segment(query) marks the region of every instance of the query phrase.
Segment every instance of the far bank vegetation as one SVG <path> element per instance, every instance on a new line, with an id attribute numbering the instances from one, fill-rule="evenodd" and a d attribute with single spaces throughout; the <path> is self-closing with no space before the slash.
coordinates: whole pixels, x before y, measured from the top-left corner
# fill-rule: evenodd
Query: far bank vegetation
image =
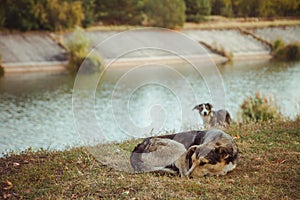
<path id="1" fill-rule="evenodd" d="M 209 15 L 218 15 L 228 17 L 265 17 L 269 18 L 276 17 L 300 17 L 300 1 L 284 0 L 210 0 L 0 0 L 0 28 L 25 31 L 34 30 L 43 30 L 58 31 L 73 28 L 76 26 L 81 26 L 86 27 L 97 24 L 112 25 L 143 25 L 173 28 L 182 26 L 185 21 L 190 22 L 199 22 L 207 20 Z"/>
<path id="2" fill-rule="evenodd" d="M 279 38 L 273 42 L 273 48 L 272 52 L 274 59 L 284 61 L 299 61 L 300 59 L 300 42 L 296 42 L 290 43 L 286 45 L 285 46 L 284 42 Z"/>

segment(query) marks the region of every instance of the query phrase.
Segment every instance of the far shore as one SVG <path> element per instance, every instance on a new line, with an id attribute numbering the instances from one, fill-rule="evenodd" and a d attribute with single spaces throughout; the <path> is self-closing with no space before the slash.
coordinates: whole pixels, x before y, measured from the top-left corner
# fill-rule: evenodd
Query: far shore
<path id="1" fill-rule="evenodd" d="M 221 18 L 212 18 L 211 21 L 196 24 L 194 23 L 186 23 L 183 28 L 177 30 L 180 31 L 189 30 L 193 29 L 202 30 L 238 29 L 249 29 L 273 27 L 296 26 L 300 26 L 300 19 L 296 18 L 291 19 L 287 18 L 268 20 L 270 19 L 248 18 L 238 18 L 232 19 L 219 17 Z M 183 55 L 181 59 L 175 56 L 163 56 L 141 57 L 136 58 L 112 59 L 105 59 L 107 64 L 108 63 L 112 62 L 111 66 L 118 67 L 122 66 L 127 67 L 138 64 L 156 63 L 160 63 L 164 64 L 169 63 L 178 63 L 183 62 L 182 58 L 184 58 L 199 62 L 205 62 L 224 63 L 230 60 L 229 59 L 215 53 L 210 53 L 209 56 Z M 67 60 L 63 61 L 51 61 L 15 62 L 6 62 L 2 55 L 2 61 L 1 65 L 3 66 L 5 73 L 9 74 L 14 73 L 19 73 L 44 72 L 42 73 L 53 72 L 66 71 Z M 244 52 L 242 53 L 235 53 L 232 58 L 231 61 L 240 60 L 272 59 L 271 52 Z M 86 31 L 119 31 L 130 30 L 136 28 L 143 28 L 145 27 L 127 26 L 107 26 L 101 25 L 87 28 Z M 42 31 L 37 32 L 45 34 L 45 37 L 49 37 L 61 47 L 59 48 L 63 48 L 49 33 Z M 24 33 L 12 32 L 2 31 L 3 34 L 22 34 Z M 53 33 L 59 36 L 63 33 Z M 36 32 L 29 32 L 32 33 L 38 33 Z"/>

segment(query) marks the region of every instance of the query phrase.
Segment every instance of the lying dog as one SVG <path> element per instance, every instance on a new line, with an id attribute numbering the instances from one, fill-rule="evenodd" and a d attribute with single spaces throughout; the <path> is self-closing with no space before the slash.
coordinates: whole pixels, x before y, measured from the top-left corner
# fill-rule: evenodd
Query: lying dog
<path id="1" fill-rule="evenodd" d="M 212 104 L 208 103 L 203 103 L 194 107 L 193 109 L 197 109 L 199 112 L 199 113 L 203 120 L 205 128 L 218 128 L 226 126 L 229 126 L 231 122 L 231 118 L 229 112 L 226 110 L 222 109 L 217 111 L 213 111 L 212 108 L 213 107 Z"/>
<path id="2" fill-rule="evenodd" d="M 217 129 L 206 131 L 192 131 L 154 137 L 145 138 L 141 143 L 136 146 L 131 154 L 130 161 L 132 168 L 137 172 L 159 171 L 180 174 L 183 178 L 184 176 L 191 177 L 200 177 L 208 175 L 224 175 L 235 168 L 236 166 L 238 152 L 237 145 L 229 135 L 222 131 Z"/>

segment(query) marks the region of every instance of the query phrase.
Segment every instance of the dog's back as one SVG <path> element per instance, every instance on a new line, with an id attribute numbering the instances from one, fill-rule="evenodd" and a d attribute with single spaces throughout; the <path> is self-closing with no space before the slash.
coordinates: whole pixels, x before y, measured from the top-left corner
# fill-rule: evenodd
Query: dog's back
<path id="1" fill-rule="evenodd" d="M 227 110 L 223 109 L 215 111 L 212 111 L 212 115 L 213 114 L 211 118 L 209 126 L 210 125 L 212 127 L 216 127 L 221 126 L 221 127 L 225 126 L 229 126 L 231 122 L 231 118 L 229 112 Z"/>
<path id="2" fill-rule="evenodd" d="M 160 155 L 167 153 L 163 151 L 171 151 L 169 156 L 171 156 L 171 161 L 165 161 L 170 164 L 177 160 L 179 156 L 185 152 L 188 148 L 194 145 L 198 145 L 203 142 L 206 131 L 191 131 L 185 132 L 175 134 L 165 135 L 153 137 L 146 138 L 139 144 L 134 148 L 130 157 L 130 162 L 132 166 L 136 172 L 150 171 L 154 171 L 154 167 L 148 167 L 146 163 L 150 161 L 145 161 L 145 156 L 150 155 L 154 155 L 153 151 L 154 152 L 161 151 Z M 171 168 L 173 166 L 165 166 Z"/>

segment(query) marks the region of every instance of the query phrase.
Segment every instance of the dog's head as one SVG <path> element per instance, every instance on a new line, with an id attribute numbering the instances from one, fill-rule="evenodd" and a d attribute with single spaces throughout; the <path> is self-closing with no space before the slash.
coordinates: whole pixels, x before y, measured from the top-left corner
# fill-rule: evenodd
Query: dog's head
<path id="1" fill-rule="evenodd" d="M 212 110 L 212 106 L 213 108 L 212 104 L 208 103 L 204 103 L 197 105 L 192 109 L 197 109 L 199 111 L 200 115 L 204 117 L 208 116 L 211 112 Z"/>
<path id="2" fill-rule="evenodd" d="M 186 159 L 190 160 L 189 161 L 189 170 L 186 175 L 188 176 L 195 177 L 202 177 L 208 175 L 220 175 L 222 174 L 225 167 L 229 164 L 228 159 L 234 155 L 234 148 L 229 144 L 225 146 L 217 143 L 213 146 L 210 145 L 212 144 L 206 144 L 198 145 L 190 147 L 186 155 Z"/>

